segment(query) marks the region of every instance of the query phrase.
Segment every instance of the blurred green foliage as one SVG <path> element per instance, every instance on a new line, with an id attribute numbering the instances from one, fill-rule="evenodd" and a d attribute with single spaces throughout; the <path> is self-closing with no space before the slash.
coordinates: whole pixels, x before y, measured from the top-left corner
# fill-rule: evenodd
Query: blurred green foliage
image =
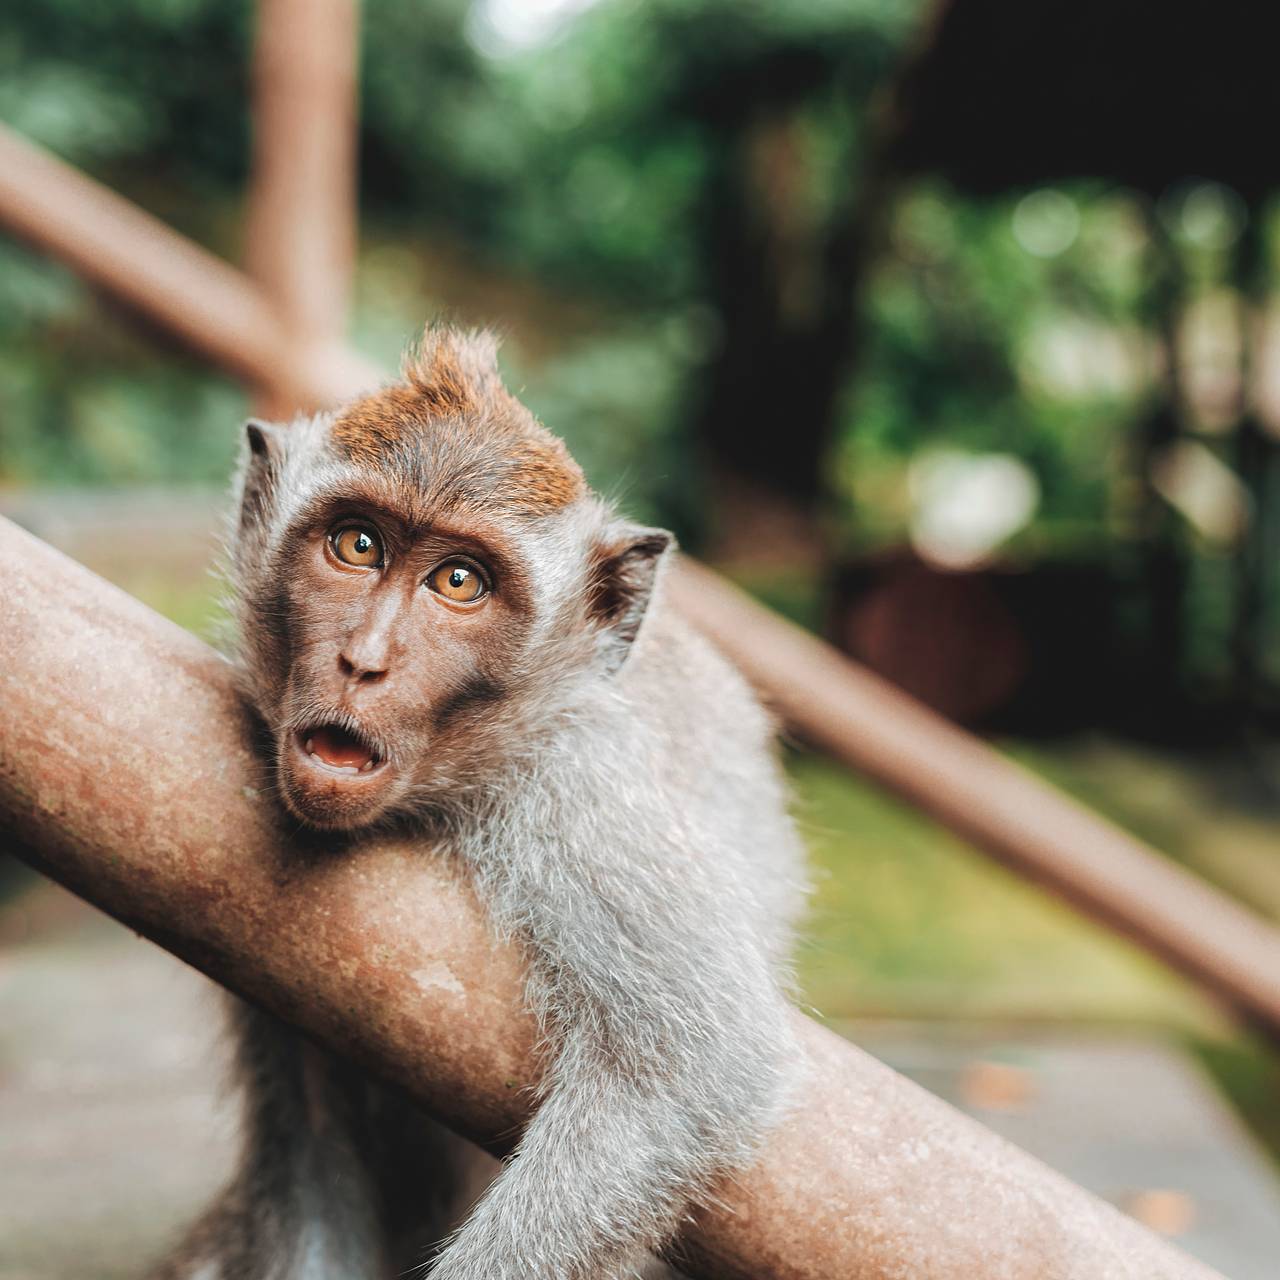
<path id="1" fill-rule="evenodd" d="M 368 353 L 390 363 L 426 318 L 441 313 L 508 328 L 508 370 L 535 409 L 569 441 L 597 485 L 696 544 L 706 525 L 708 453 L 701 402 L 734 317 L 734 284 L 716 258 L 725 207 L 747 202 L 748 257 L 728 260 L 740 277 L 777 269 L 782 310 L 821 309 L 824 248 L 859 211 L 876 102 L 926 8 L 920 0 L 598 0 L 535 39 L 512 36 L 510 0 L 368 0 L 361 13 L 362 241 L 351 333 Z M 907 181 L 868 228 L 849 376 L 838 395 L 823 517 L 831 545 L 860 552 L 903 541 L 914 515 L 913 466 L 936 449 L 1013 455 L 1035 476 L 1037 507 L 1006 549 L 1013 557 L 1106 556 L 1140 527 L 1145 494 L 1134 473 L 1133 432 L 1161 393 L 1153 320 L 1153 228 L 1162 226 L 1194 300 L 1219 294 L 1243 213 L 1224 188 L 1191 187 L 1156 206 L 1135 193 L 1086 181 L 978 201 L 924 178 Z M 0 117 L 225 256 L 237 259 L 249 155 L 249 0 L 49 0 L 0 15 Z M 0 239 L 0 484 L 221 482 L 230 465 L 247 397 L 157 332 L 12 242 Z M 1169 537 L 1194 552 L 1188 577 L 1189 662 L 1211 676 L 1226 669 L 1231 601 L 1223 597 L 1220 549 L 1174 518 Z M 776 425 L 785 448 L 811 429 L 799 422 Z M 1206 434 L 1209 449 L 1230 460 L 1227 439 Z"/>
<path id="2" fill-rule="evenodd" d="M 917 0 L 801 0 L 784 6 L 744 0 L 605 0 L 569 23 L 561 37 L 512 49 L 486 19 L 501 9 L 454 0 L 373 0 L 364 7 L 362 67 L 362 193 L 366 246 L 397 246 L 420 264 L 421 287 L 407 298 L 365 252 L 354 332 L 385 358 L 432 312 L 444 307 L 506 319 L 501 289 L 477 307 L 464 279 L 442 292 L 435 259 L 448 254 L 451 270 L 509 277 L 539 299 L 513 333 L 512 354 L 534 403 L 585 455 L 595 478 L 686 524 L 695 481 L 682 405 L 717 343 L 718 316 L 707 306 L 706 210 L 733 131 L 755 102 L 777 102 L 798 121 L 805 171 L 795 199 L 801 227 L 848 213 L 839 203 L 865 127 L 866 104 L 895 61 L 921 7 Z M 1064 404 L 1027 383 L 1036 331 L 1060 312 L 1122 318 L 1138 291 L 1132 239 L 1111 233 L 1134 217 L 1122 196 L 1089 202 L 1078 241 L 1054 260 L 1031 256 L 1013 239 L 1009 202 L 976 204 L 924 186 L 902 199 L 871 277 L 863 374 L 848 392 L 835 484 L 861 507 L 865 533 L 888 537 L 900 532 L 904 460 L 930 439 L 1019 453 L 1043 479 L 1046 518 L 1096 525 L 1105 511 L 1107 446 L 1132 393 Z M 39 6 L 10 6 L 0 21 L 0 117 L 233 258 L 248 155 L 248 52 L 253 16 L 245 0 L 52 0 Z M 242 400 L 153 334 L 136 332 L 60 270 L 4 243 L 0 260 L 0 478 L 11 482 L 217 479 L 225 469 Z M 552 313 L 566 295 L 590 308 L 570 323 Z"/>

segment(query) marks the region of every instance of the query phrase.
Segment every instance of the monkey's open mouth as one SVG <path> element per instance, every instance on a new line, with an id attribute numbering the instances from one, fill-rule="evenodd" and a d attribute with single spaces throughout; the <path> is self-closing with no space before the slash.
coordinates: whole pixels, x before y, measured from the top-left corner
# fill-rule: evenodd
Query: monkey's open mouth
<path id="1" fill-rule="evenodd" d="M 341 725 L 329 723 L 303 730 L 296 735 L 297 745 L 310 762 L 324 769 L 337 773 L 351 775 L 370 774 L 384 766 L 385 759 L 376 747 Z"/>

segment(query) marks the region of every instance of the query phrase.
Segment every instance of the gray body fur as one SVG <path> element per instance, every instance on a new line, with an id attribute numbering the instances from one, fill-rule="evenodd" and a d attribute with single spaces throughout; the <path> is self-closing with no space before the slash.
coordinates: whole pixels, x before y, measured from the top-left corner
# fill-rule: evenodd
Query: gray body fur
<path id="1" fill-rule="evenodd" d="M 455 1224 L 476 1166 L 459 1141 L 397 1097 L 260 1014 L 239 1010 L 240 1074 L 246 1088 L 246 1146 L 242 1169 L 230 1188 L 157 1275 L 165 1280 L 361 1280 L 392 1276 L 432 1258 L 433 1280 L 600 1280 L 641 1274 L 719 1177 L 745 1166 L 785 1106 L 793 1051 L 784 992 L 791 925 L 803 898 L 803 874 L 766 715 L 735 671 L 671 612 L 658 579 L 635 642 L 586 634 L 578 588 L 589 541 L 616 518 L 590 494 L 562 513 L 523 521 L 521 537 L 545 602 L 498 704 L 477 708 L 452 774 L 416 788 L 398 809 L 397 824 L 424 830 L 424 850 L 445 833 L 475 881 L 497 935 L 514 939 L 528 956 L 527 998 L 551 1045 L 539 1108 L 515 1153 L 440 1252 L 432 1248 Z M 297 422 L 271 477 L 269 501 L 246 502 L 234 559 L 247 690 L 269 725 L 281 708 L 262 654 L 272 651 L 274 556 L 295 512 L 344 469 L 326 444 L 327 418 Z M 267 553 L 245 550 L 247 528 Z"/>

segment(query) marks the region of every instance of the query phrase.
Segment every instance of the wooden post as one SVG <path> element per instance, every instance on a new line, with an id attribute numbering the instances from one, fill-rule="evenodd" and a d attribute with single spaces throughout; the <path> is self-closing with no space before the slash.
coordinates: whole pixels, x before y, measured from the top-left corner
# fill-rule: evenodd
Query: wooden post
<path id="1" fill-rule="evenodd" d="M 407 1089 L 438 1116 L 495 1151 L 507 1151 L 529 1114 L 538 1067 L 535 1030 L 522 1004 L 519 954 L 493 938 L 467 883 L 444 849 L 385 834 L 348 841 L 291 833 L 269 792 L 229 666 L 197 640 L 6 521 L 0 521 L 0 558 L 8 568 L 0 624 L 0 824 L 19 856 L 232 989 L 294 1023 L 321 1042 Z M 751 1169 L 717 1189 L 715 1206 L 699 1213 L 682 1239 L 693 1275 L 781 1280 L 1101 1280 L 1210 1280 L 1214 1273 L 837 1037 L 796 1013 L 799 1083 L 792 1110 Z"/>
<path id="2" fill-rule="evenodd" d="M 274 308 L 292 342 L 305 351 L 338 348 L 344 338 L 356 242 L 356 172 L 358 12 L 354 0 L 259 0 L 253 69 L 254 123 L 253 164 L 247 214 L 246 267 Z M 270 416 L 286 417 L 297 410 L 296 390 L 285 381 L 261 389 L 261 410 Z"/>

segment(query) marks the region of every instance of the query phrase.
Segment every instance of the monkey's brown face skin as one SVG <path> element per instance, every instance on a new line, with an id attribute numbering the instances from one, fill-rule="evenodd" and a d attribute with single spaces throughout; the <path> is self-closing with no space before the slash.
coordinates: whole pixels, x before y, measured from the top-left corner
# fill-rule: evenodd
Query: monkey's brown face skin
<path id="1" fill-rule="evenodd" d="M 405 513 L 367 503 L 331 501 L 294 529 L 287 551 L 290 562 L 283 604 L 288 672 L 277 723 L 278 776 L 284 801 L 297 818 L 322 829 L 351 829 L 380 819 L 420 789 L 440 791 L 465 780 L 467 739 L 475 737 L 475 721 L 502 698 L 504 675 L 520 652 L 527 606 L 525 586 L 509 545 L 504 549 L 501 529 L 459 519 L 417 526 Z"/>

